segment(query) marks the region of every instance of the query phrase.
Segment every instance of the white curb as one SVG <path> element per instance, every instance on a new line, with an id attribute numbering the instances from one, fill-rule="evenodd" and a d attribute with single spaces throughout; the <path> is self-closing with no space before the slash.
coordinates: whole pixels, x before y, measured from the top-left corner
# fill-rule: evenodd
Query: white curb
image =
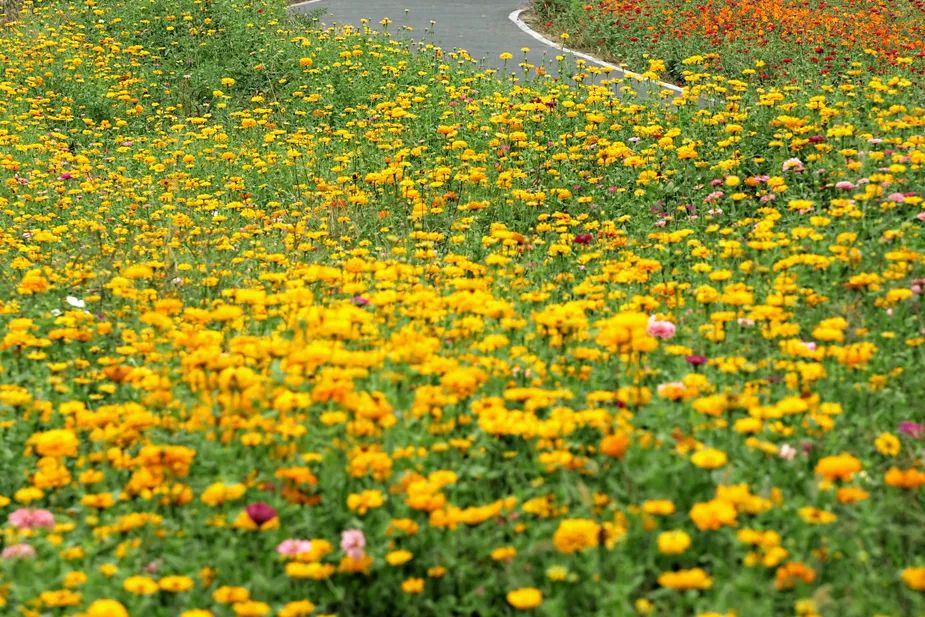
<path id="1" fill-rule="evenodd" d="M 323 0 L 305 0 L 303 1 L 287 5 L 287 9 L 291 9 L 312 4 L 322 1 Z"/>
<path id="2" fill-rule="evenodd" d="M 520 16 L 526 9 L 521 8 L 514 11 L 509 14 L 509 19 L 521 30 L 536 40 L 546 45 L 606 68 L 609 68 L 625 77 L 634 79 L 643 80 L 644 78 L 637 73 L 626 70 L 616 65 L 606 62 L 588 54 L 570 49 L 564 46 L 550 40 L 532 29 L 522 20 Z M 663 82 L 653 82 L 663 89 L 671 91 L 679 95 L 683 95 L 684 89 L 676 85 Z"/>

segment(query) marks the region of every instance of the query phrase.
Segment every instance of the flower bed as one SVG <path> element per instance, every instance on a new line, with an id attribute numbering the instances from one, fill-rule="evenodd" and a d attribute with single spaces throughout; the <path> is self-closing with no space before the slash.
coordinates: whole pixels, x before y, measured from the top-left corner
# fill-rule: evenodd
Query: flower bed
<path id="1" fill-rule="evenodd" d="M 911 80 L 886 76 L 838 86 L 764 88 L 691 70 L 689 93 L 671 105 L 614 97 L 609 85 L 574 86 L 543 79 L 513 83 L 463 65 L 430 45 L 415 53 L 386 36 L 307 28 L 271 2 L 117 1 L 102 3 L 39 2 L 0 38 L 0 393 L 2 546 L 0 592 L 3 614 L 103 617 L 401 615 L 913 615 L 925 612 L 923 517 L 923 308 L 925 113 Z"/>

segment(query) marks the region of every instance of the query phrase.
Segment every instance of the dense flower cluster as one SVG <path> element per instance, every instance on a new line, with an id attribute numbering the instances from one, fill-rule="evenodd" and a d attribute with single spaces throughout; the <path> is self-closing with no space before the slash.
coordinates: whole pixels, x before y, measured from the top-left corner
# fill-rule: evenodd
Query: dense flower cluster
<path id="1" fill-rule="evenodd" d="M 731 78 L 743 78 L 780 83 L 799 83 L 806 79 L 842 82 L 866 80 L 872 74 L 900 73 L 914 78 L 925 73 L 925 4 L 918 0 L 899 1 L 879 0 L 663 0 L 533 0 L 547 28 L 570 33 L 576 44 L 598 50 L 641 70 L 650 62 L 658 71 L 668 70 L 671 79 L 682 79 L 690 63 L 704 63 L 710 71 Z"/>
<path id="2" fill-rule="evenodd" d="M 878 76 L 843 86 L 767 87 L 698 72 L 687 95 L 671 103 L 615 94 L 602 73 L 579 63 L 573 80 L 505 79 L 424 42 L 413 52 L 389 36 L 290 21 L 278 3 L 261 0 L 45 0 L 0 34 L 0 429 L 2 433 L 0 599 L 5 614 L 99 617 L 298 617 L 308 615 L 773 615 L 911 615 L 925 612 L 923 401 L 925 250 L 925 109 L 907 77 Z"/>

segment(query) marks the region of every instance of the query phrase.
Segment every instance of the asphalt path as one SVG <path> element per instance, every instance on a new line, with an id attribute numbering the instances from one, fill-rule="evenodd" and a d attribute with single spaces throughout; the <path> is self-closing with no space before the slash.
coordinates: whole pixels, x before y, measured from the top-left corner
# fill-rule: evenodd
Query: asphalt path
<path id="1" fill-rule="evenodd" d="M 362 19 L 368 19 L 371 29 L 382 29 L 381 20 L 390 19 L 389 30 L 396 37 L 432 42 L 448 52 L 463 50 L 487 68 L 503 69 L 506 64 L 499 57 L 504 51 L 514 55 L 505 66 L 519 71 L 519 63 L 525 61 L 536 66 L 556 67 L 555 57 L 560 51 L 546 46 L 518 28 L 508 16 L 521 6 L 519 1 L 488 0 L 321 0 L 316 2 L 293 4 L 291 10 L 302 13 L 323 12 L 320 17 L 321 23 L 329 26 L 349 24 L 360 27 Z M 520 51 L 524 48 L 531 50 L 525 54 Z"/>
<path id="2" fill-rule="evenodd" d="M 577 72 L 576 61 L 583 58 L 587 66 L 610 70 L 606 78 L 616 78 L 624 75 L 623 69 L 582 53 L 570 50 L 532 30 L 521 18 L 525 0 L 311 0 L 293 3 L 289 10 L 304 14 L 320 14 L 319 21 L 326 26 L 352 25 L 361 28 L 364 18 L 372 29 L 388 29 L 393 36 L 411 41 L 431 42 L 449 53 L 464 50 L 482 67 L 520 75 L 524 73 L 523 63 L 542 68 L 548 75 L 557 76 L 561 65 L 564 78 L 572 78 Z M 644 86 L 637 83 L 636 90 L 658 91 L 660 87 Z M 680 93 L 679 87 L 662 84 L 676 95 Z M 513 57 L 505 61 L 500 56 L 509 52 Z M 386 27 L 381 24 L 386 18 L 390 22 Z M 565 58 L 561 63 L 556 60 L 557 56 Z M 602 79 L 592 75 L 590 79 Z"/>

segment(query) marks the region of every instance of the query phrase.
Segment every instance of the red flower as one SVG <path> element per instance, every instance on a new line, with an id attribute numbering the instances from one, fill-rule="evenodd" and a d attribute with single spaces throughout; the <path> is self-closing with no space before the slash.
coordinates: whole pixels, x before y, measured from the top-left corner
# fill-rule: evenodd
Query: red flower
<path id="1" fill-rule="evenodd" d="M 245 511 L 248 516 L 256 525 L 261 526 L 265 523 L 268 522 L 277 517 L 277 510 L 268 504 L 263 502 L 256 502 L 249 505 L 245 508 Z"/>

